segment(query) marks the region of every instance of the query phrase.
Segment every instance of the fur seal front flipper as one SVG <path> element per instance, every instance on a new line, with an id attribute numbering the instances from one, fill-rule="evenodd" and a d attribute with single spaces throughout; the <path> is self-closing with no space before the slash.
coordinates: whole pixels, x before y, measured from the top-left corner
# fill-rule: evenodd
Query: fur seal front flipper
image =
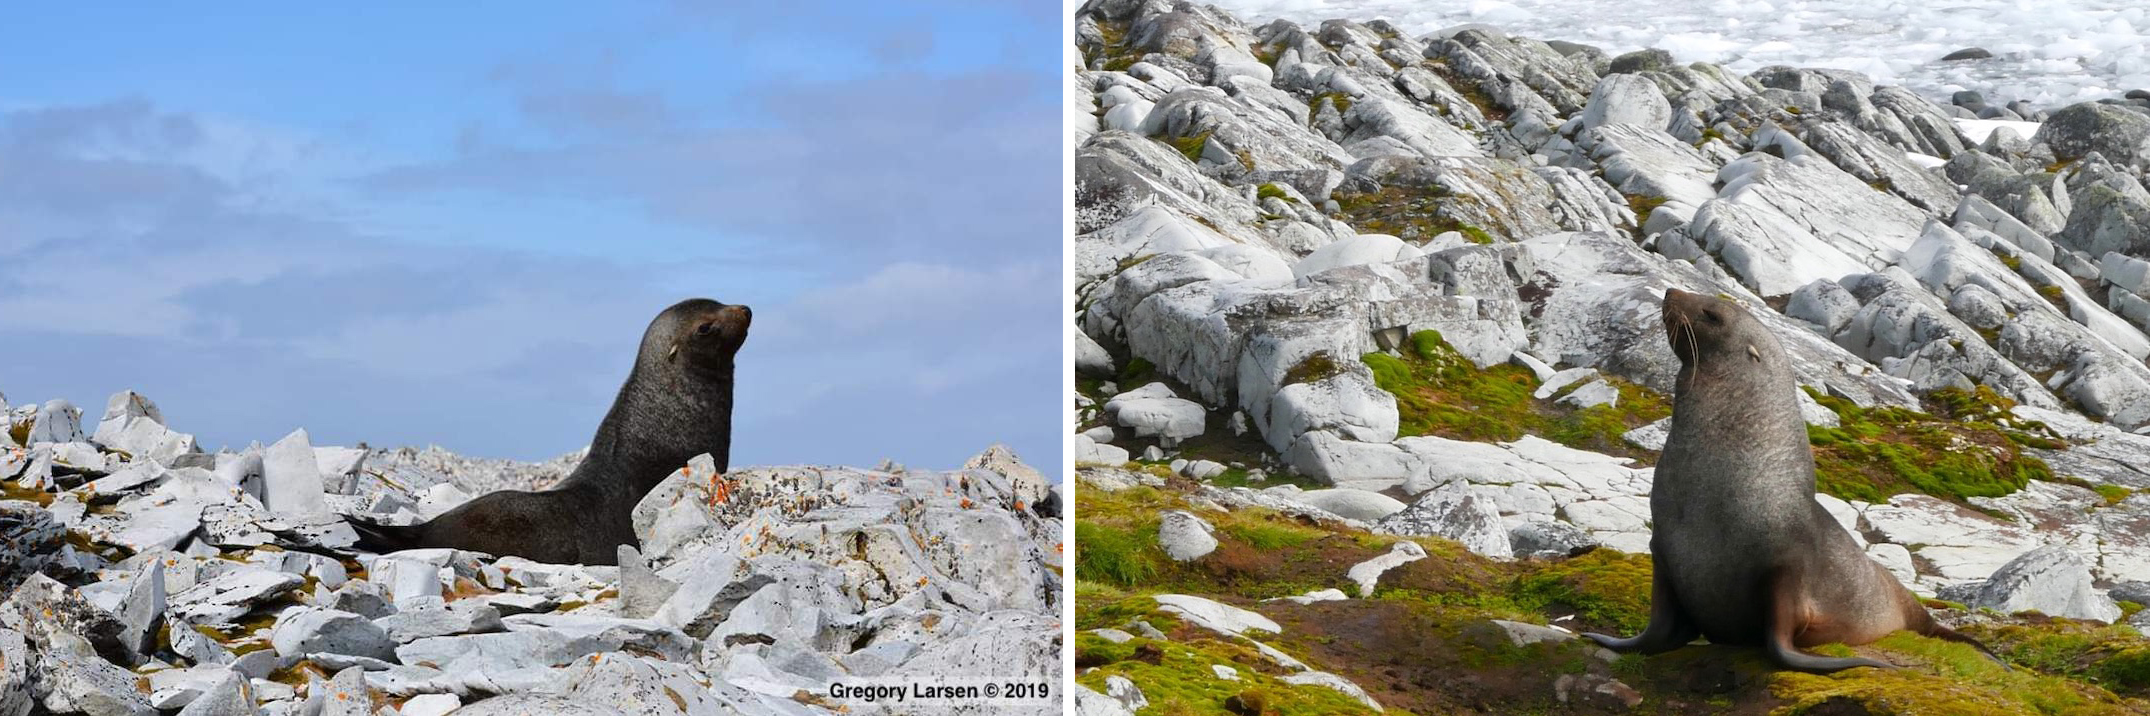
<path id="1" fill-rule="evenodd" d="M 1651 620 L 1640 635 L 1623 639 L 1601 634 L 1585 634 L 1615 652 L 1653 654 L 1676 649 L 1701 635 L 1718 644 L 1758 646 L 1781 668 L 1821 674 L 1859 666 L 1890 667 L 1874 659 L 1823 657 L 1802 650 L 1824 643 L 1865 644 L 1898 630 L 1970 644 L 2005 666 L 1989 648 L 1936 622 L 1920 601 L 1887 570 L 1868 556 L 1815 499 L 1815 469 L 1789 359 L 1766 327 L 1732 301 L 1668 289 L 1662 306 L 1670 346 L 1682 364 L 1676 386 L 1671 428 L 1655 473 L 1651 495 L 1653 580 Z"/>
<path id="2" fill-rule="evenodd" d="M 551 563 L 616 564 L 619 545 L 636 543 L 630 516 L 634 505 L 661 481 L 699 454 L 711 454 L 719 474 L 727 470 L 733 393 L 734 358 L 747 335 L 752 316 L 748 307 L 692 298 L 669 307 L 652 320 L 642 338 L 635 364 L 600 426 L 583 461 L 554 488 L 542 491 L 502 491 L 485 494 L 428 521 L 408 526 L 387 525 L 359 517 L 347 518 L 359 537 L 357 546 L 377 553 L 425 547 L 450 547 Z"/>

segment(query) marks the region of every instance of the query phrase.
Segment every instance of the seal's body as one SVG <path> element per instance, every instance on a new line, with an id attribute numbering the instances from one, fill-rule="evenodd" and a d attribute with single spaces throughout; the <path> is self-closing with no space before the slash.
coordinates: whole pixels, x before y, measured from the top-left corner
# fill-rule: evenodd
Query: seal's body
<path id="1" fill-rule="evenodd" d="M 652 489 L 697 454 L 710 453 L 719 472 L 727 471 L 733 390 L 734 357 L 746 336 L 752 313 L 747 307 L 691 298 L 667 308 L 646 328 L 633 369 L 600 426 L 583 461 L 555 487 L 541 492 L 503 491 L 485 494 L 429 521 L 409 526 L 382 525 L 354 517 L 350 520 L 360 539 L 357 546 L 377 553 L 425 547 L 450 547 L 552 563 L 616 564 L 618 546 L 636 544 L 630 517 L 635 504 Z"/>
<path id="2" fill-rule="evenodd" d="M 1615 651 L 1651 654 L 1674 649 L 1704 635 L 1711 643 L 1760 646 L 1783 668 L 1822 673 L 1858 666 L 1890 666 L 1872 659 L 1820 657 L 1798 649 L 1826 643 L 1865 644 L 1900 629 L 1985 647 L 1935 622 L 1919 600 L 1888 571 L 1866 555 L 1815 498 L 1815 468 L 1789 360 L 1770 331 L 1732 301 L 1668 289 L 1663 304 L 1664 321 L 1674 351 L 1681 361 L 1670 433 L 1656 470 L 1651 496 L 1654 579 L 1650 622 L 1642 634 L 1625 640 L 1598 634 L 1586 635 Z"/>

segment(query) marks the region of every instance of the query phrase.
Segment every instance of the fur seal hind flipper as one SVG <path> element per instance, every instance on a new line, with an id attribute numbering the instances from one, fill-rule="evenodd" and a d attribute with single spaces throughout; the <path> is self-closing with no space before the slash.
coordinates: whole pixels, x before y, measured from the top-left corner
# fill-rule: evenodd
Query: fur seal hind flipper
<path id="1" fill-rule="evenodd" d="M 347 514 L 346 521 L 358 536 L 355 548 L 378 554 L 382 554 L 420 547 L 422 535 L 418 525 L 403 526 L 383 524 L 364 517 Z"/>
<path id="2" fill-rule="evenodd" d="M 1643 632 L 1634 637 L 1624 639 L 1598 633 L 1585 633 L 1584 636 L 1617 653 L 1637 653 L 1652 655 L 1676 649 L 1693 641 L 1700 633 L 1699 627 L 1684 616 L 1664 570 L 1653 570 L 1653 581 L 1650 618 Z"/>
<path id="3" fill-rule="evenodd" d="M 1825 674 L 1857 667 L 1896 668 L 1893 664 L 1861 657 L 1826 657 L 1801 651 L 1795 646 L 1794 639 L 1804 626 L 1802 612 L 1803 593 L 1797 579 L 1781 568 L 1773 577 L 1765 595 L 1770 601 L 1769 621 L 1765 628 L 1763 646 L 1768 657 L 1783 668 L 1817 674 Z"/>

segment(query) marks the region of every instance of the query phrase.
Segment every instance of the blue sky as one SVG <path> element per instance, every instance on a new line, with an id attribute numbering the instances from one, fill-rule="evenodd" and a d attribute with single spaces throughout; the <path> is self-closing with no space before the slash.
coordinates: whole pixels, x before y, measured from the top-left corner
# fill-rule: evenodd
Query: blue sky
<path id="1" fill-rule="evenodd" d="M 156 400 L 175 429 L 196 434 L 208 449 L 271 441 L 300 426 L 319 444 L 438 445 L 467 454 L 539 460 L 584 446 L 629 368 L 640 332 L 659 309 L 690 295 L 752 305 L 757 321 L 739 362 L 732 464 L 903 464 L 948 468 L 997 441 L 1057 475 L 1061 440 L 1059 7 L 1043 2 L 824 3 L 798 0 L 766 4 L 472 3 L 320 9 L 281 5 L 19 7 L 0 28 L 0 390 L 14 404 L 66 397 L 95 419 L 109 394 L 131 387 Z"/>

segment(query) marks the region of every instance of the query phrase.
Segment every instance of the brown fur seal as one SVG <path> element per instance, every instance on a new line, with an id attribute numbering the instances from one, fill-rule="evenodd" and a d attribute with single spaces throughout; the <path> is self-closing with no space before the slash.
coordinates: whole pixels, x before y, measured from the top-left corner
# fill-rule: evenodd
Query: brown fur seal
<path id="1" fill-rule="evenodd" d="M 710 453 L 720 474 L 727 470 L 733 396 L 734 356 L 746 338 L 752 313 L 746 306 L 728 305 L 706 299 L 688 299 L 665 309 L 646 328 L 634 367 L 596 433 L 586 458 L 558 485 L 541 492 L 503 491 L 485 494 L 431 520 L 410 526 L 383 525 L 359 518 L 349 519 L 360 538 L 357 547 L 377 552 L 430 547 L 450 547 L 552 563 L 616 564 L 618 546 L 638 544 L 631 525 L 631 510 L 644 495 L 697 454 Z"/>
<path id="2" fill-rule="evenodd" d="M 1767 328 L 1732 301 L 1668 289 L 1663 301 L 1663 318 L 1674 353 L 1681 359 L 1669 436 L 1657 467 L 1651 497 L 1654 578 L 1650 621 L 1642 634 L 1625 640 L 1595 633 L 1586 635 L 1614 651 L 1654 654 L 1684 646 L 1700 635 L 1717 644 L 1758 645 L 1782 668 L 1821 674 L 1858 666 L 1891 666 L 1873 659 L 1821 657 L 1799 649 L 1827 643 L 1864 644 L 1898 630 L 1971 644 L 1993 657 L 1986 647 L 1937 623 L 1914 594 L 1861 550 L 1837 521 L 1817 502 L 1814 463 L 1787 355 Z"/>

